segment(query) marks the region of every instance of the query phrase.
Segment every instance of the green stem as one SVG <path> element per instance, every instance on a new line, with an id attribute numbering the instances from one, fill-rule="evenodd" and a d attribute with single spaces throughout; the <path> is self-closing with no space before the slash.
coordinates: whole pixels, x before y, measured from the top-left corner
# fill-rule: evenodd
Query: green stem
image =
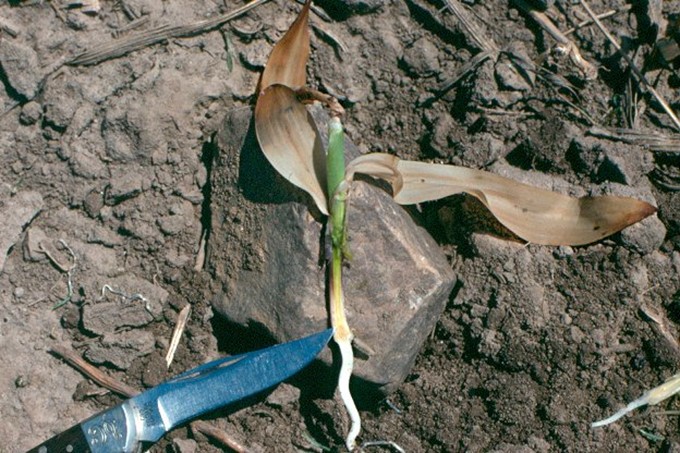
<path id="1" fill-rule="evenodd" d="M 344 185 L 345 173 L 344 138 L 344 133 L 342 125 L 338 117 L 332 117 L 329 126 L 329 140 L 327 157 L 326 161 L 327 169 L 327 179 L 328 195 L 330 199 L 330 213 L 331 235 L 332 243 L 334 247 L 344 247 L 345 239 L 345 231 L 346 189 L 342 190 Z"/>
<path id="2" fill-rule="evenodd" d="M 329 143 L 327 157 L 327 169 L 328 191 L 330 202 L 330 231 L 332 254 L 330 273 L 330 295 L 331 323 L 334 329 L 334 340 L 338 345 L 341 355 L 341 365 L 338 380 L 338 386 L 341 398 L 351 419 L 351 427 L 346 439 L 346 446 L 350 451 L 354 448 L 356 439 L 361 429 L 361 419 L 349 389 L 349 383 L 353 368 L 354 359 L 352 347 L 353 336 L 347 321 L 344 306 L 344 295 L 342 285 L 342 275 L 343 259 L 346 255 L 346 203 L 348 186 L 345 180 L 344 133 L 340 119 L 334 116 L 329 123 Z"/>

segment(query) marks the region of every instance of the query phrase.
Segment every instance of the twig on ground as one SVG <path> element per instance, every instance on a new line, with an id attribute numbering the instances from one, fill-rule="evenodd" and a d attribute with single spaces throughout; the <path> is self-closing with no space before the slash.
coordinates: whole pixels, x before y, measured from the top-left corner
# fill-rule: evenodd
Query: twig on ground
<path id="1" fill-rule="evenodd" d="M 224 446 L 229 448 L 235 452 L 240 453 L 244 453 L 248 450 L 242 445 L 231 438 L 223 431 L 203 421 L 198 420 L 191 423 L 191 427 L 192 431 L 196 431 L 201 433 L 220 443 Z"/>
<path id="2" fill-rule="evenodd" d="M 468 74 L 474 71 L 489 58 L 497 58 L 500 51 L 498 47 L 492 39 L 487 36 L 484 30 L 473 21 L 468 13 L 458 0 L 446 0 L 446 7 L 457 19 L 461 24 L 466 34 L 481 51 L 475 55 L 461 67 L 456 70 L 452 76 L 440 84 L 433 95 L 420 103 L 426 106 L 442 96 L 451 89 L 464 77 Z"/>
<path id="3" fill-rule="evenodd" d="M 597 76 L 597 68 L 586 60 L 581 54 L 578 47 L 563 33 L 558 28 L 545 13 L 536 10 L 523 0 L 513 0 L 514 4 L 525 13 L 532 17 L 558 44 L 558 49 L 569 56 L 572 62 L 579 68 L 586 80 L 594 80 Z"/>
<path id="4" fill-rule="evenodd" d="M 122 396 L 130 398 L 139 393 L 137 390 L 107 375 L 88 363 L 75 352 L 59 346 L 53 346 L 50 351 L 66 361 L 70 365 L 81 372 L 87 377 L 91 379 L 100 385 Z"/>
<path id="5" fill-rule="evenodd" d="M 207 234 L 207 230 L 204 230 L 200 240 L 195 262 L 194 270 L 198 272 L 202 270 L 204 266 L 205 262 L 206 242 Z"/>
<path id="6" fill-rule="evenodd" d="M 497 59 L 501 51 L 500 47 L 487 34 L 483 27 L 476 22 L 464 7 L 459 0 L 445 0 L 446 8 L 457 18 L 466 34 L 481 51 L 455 72 L 453 76 L 441 84 L 434 97 L 425 101 L 424 105 L 443 94 L 453 87 L 458 81 L 468 73 L 473 71 L 486 60 L 490 58 Z M 532 62 L 528 61 L 525 57 L 507 50 L 506 53 L 510 56 L 511 68 L 522 78 L 527 71 L 527 68 L 534 66 Z"/>
<path id="7" fill-rule="evenodd" d="M 134 21 L 140 18 L 140 15 L 129 6 L 125 0 L 119 0 L 118 3 L 120 5 L 121 9 L 125 15 L 130 21 Z"/>
<path id="8" fill-rule="evenodd" d="M 62 22 L 67 23 L 67 19 L 65 15 L 61 10 L 59 5 L 53 0 L 52 1 L 48 1 L 48 2 L 53 10 L 57 16 Z"/>
<path id="9" fill-rule="evenodd" d="M 625 5 L 619 9 L 615 10 L 610 10 L 600 14 L 596 17 L 601 20 L 614 16 L 621 13 L 630 11 L 632 9 L 632 5 L 628 4 L 630 5 Z M 593 19 L 589 19 L 581 22 L 577 24 L 573 27 L 565 31 L 563 35 L 567 36 L 573 33 L 594 23 Z"/>
<path id="10" fill-rule="evenodd" d="M 634 130 L 621 128 L 611 129 L 598 126 L 593 126 L 588 131 L 589 134 L 594 136 L 636 145 L 642 146 L 656 152 L 680 153 L 680 134 L 665 135 L 655 132 L 642 132 Z"/>
<path id="11" fill-rule="evenodd" d="M 455 85 L 465 76 L 469 73 L 472 72 L 480 65 L 488 59 L 494 57 L 495 53 L 492 51 L 484 51 L 477 54 L 461 67 L 457 69 L 451 77 L 440 85 L 436 90 L 437 96 L 439 96 L 448 91 Z"/>
<path id="12" fill-rule="evenodd" d="M 672 174 L 669 169 L 655 168 L 650 176 L 651 176 L 655 184 L 669 191 L 680 191 L 680 173 Z"/>
<path id="13" fill-rule="evenodd" d="M 592 423 L 591 427 L 596 428 L 608 425 L 615 422 L 630 412 L 642 406 L 649 405 L 655 405 L 674 395 L 680 391 L 680 374 L 676 374 L 660 385 L 650 390 L 646 391 L 643 395 L 619 410 L 610 417 Z"/>
<path id="14" fill-rule="evenodd" d="M 191 304 L 186 304 L 179 313 L 177 319 L 177 323 L 174 330 L 168 351 L 165 358 L 168 369 L 169 368 L 174 358 L 174 356 L 187 323 L 188 318 L 191 310 Z"/>
<path id="15" fill-rule="evenodd" d="M 312 4 L 310 10 L 316 15 L 323 20 L 327 22 L 333 22 L 333 20 L 324 11 L 313 4 Z M 305 1 L 306 0 L 296 0 L 297 4 L 304 5 Z"/>
<path id="16" fill-rule="evenodd" d="M 509 110 L 497 109 L 481 107 L 476 107 L 476 110 L 486 115 L 491 116 L 505 116 L 524 117 L 528 117 L 536 114 L 533 112 L 513 111 Z"/>
<path id="17" fill-rule="evenodd" d="M 460 22 L 466 32 L 466 36 L 469 36 L 481 51 L 498 53 L 500 49 L 493 40 L 486 35 L 485 31 L 472 20 L 467 12 L 458 0 L 445 0 L 446 5 L 451 12 Z"/>
<path id="18" fill-rule="evenodd" d="M 618 52 L 627 62 L 637 79 L 644 87 L 661 105 L 664 110 L 669 116 L 678 130 L 680 130 L 680 120 L 665 100 L 649 82 L 632 60 L 627 54 L 622 51 L 621 47 L 598 18 L 585 0 L 580 0 L 581 4 L 596 25 Z"/>
<path id="19" fill-rule="evenodd" d="M 600 355 L 607 356 L 613 354 L 622 354 L 632 352 L 637 350 L 638 346 L 631 344 L 617 344 L 610 347 L 602 349 L 596 352 Z"/>
<path id="20" fill-rule="evenodd" d="M 333 47 L 337 57 L 341 60 L 344 60 L 344 56 L 347 52 L 347 48 L 342 42 L 342 41 L 324 27 L 315 24 L 311 24 L 311 27 L 320 38 L 328 43 Z"/>
<path id="21" fill-rule="evenodd" d="M 402 414 L 402 410 L 398 408 L 395 404 L 390 401 L 392 400 L 386 399 L 385 402 L 388 407 L 389 407 L 398 414 Z"/>
<path id="22" fill-rule="evenodd" d="M 8 22 L 4 19 L 0 18 L 0 29 L 14 38 L 16 38 L 19 34 L 19 32 L 16 27 Z"/>
<path id="23" fill-rule="evenodd" d="M 558 98 L 557 100 L 562 103 L 566 105 L 579 112 L 590 125 L 598 124 L 587 111 L 569 100 L 563 95 L 561 93 L 557 93 Z"/>
<path id="24" fill-rule="evenodd" d="M 50 261 L 54 266 L 58 268 L 61 272 L 66 273 L 70 270 L 68 269 L 74 265 L 75 265 L 75 254 L 74 257 L 74 261 L 73 265 L 68 267 L 59 261 L 41 241 L 38 245 L 38 251 L 44 254 Z"/>
<path id="25" fill-rule="evenodd" d="M 134 51 L 174 38 L 191 36 L 202 33 L 220 26 L 229 21 L 244 14 L 269 0 L 252 0 L 251 2 L 226 14 L 188 24 L 172 26 L 167 24 L 117 40 L 106 42 L 82 53 L 66 63 L 74 66 L 83 65 L 94 65 L 110 59 L 120 57 Z"/>
<path id="26" fill-rule="evenodd" d="M 127 24 L 114 30 L 112 34 L 114 38 L 118 38 L 123 35 L 149 22 L 149 15 L 143 16 L 137 19 L 135 19 Z"/>

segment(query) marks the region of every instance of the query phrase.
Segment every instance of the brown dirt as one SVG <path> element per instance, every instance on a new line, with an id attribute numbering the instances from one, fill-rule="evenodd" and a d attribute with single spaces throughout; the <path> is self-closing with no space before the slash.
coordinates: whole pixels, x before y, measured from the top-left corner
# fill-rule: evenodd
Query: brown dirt
<path id="1" fill-rule="evenodd" d="M 666 317 L 673 337 L 680 327 L 680 219 L 678 153 L 662 153 L 589 136 L 590 118 L 607 127 L 626 126 L 625 95 L 629 79 L 638 98 L 636 129 L 671 134 L 672 124 L 655 101 L 639 91 L 624 62 L 595 27 L 587 27 L 572 36 L 587 60 L 600 66 L 598 79 L 586 82 L 537 25 L 505 1 L 466 2 L 466 7 L 500 48 L 523 55 L 573 86 L 572 91 L 556 87 L 544 71 L 530 83 L 508 70 L 508 52 L 486 62 L 443 94 L 436 90 L 479 51 L 440 1 L 431 0 L 329 0 L 318 3 L 333 19 L 330 23 L 314 16 L 309 83 L 340 97 L 348 111 L 347 130 L 362 151 L 390 151 L 402 157 L 485 168 L 573 194 L 609 192 L 634 195 L 656 203 L 659 215 L 600 243 L 584 247 L 540 247 L 497 238 L 499 231 L 475 202 L 460 196 L 411 210 L 444 249 L 461 281 L 405 383 L 385 400 L 363 402 L 364 431 L 360 440 L 391 440 L 407 451 L 675 451 L 680 448 L 677 416 L 641 410 L 610 427 L 594 430 L 588 426 L 677 372 L 678 345 L 664 339 L 640 311 L 646 306 Z M 222 28 L 187 38 L 177 38 L 89 67 L 58 66 L 84 49 L 112 39 L 112 33 L 131 22 L 123 7 L 151 19 L 140 27 L 196 21 L 241 6 L 237 2 L 124 0 L 102 0 L 100 13 L 88 15 L 64 2 L 0 1 L 0 208 L 8 220 L 13 198 L 34 190 L 42 196 L 41 212 L 0 241 L 11 239 L 0 281 L 0 348 L 4 364 L 0 369 L 0 451 L 19 452 L 120 400 L 111 394 L 98 394 L 96 387 L 47 352 L 56 343 L 75 349 L 104 371 L 139 389 L 217 356 L 267 345 L 268 341 L 213 316 L 209 302 L 219 283 L 210 278 L 218 266 L 256 266 L 260 259 L 258 229 L 243 205 L 228 206 L 226 222 L 240 223 L 224 261 L 214 255 L 201 270 L 195 270 L 205 226 L 211 224 L 212 202 L 238 190 L 239 168 L 218 156 L 212 139 L 227 111 L 251 106 L 259 72 L 273 43 L 282 35 L 300 8 L 294 1 L 272 1 Z M 212 415 L 206 419 L 255 451 L 340 451 L 347 422 L 332 395 L 332 377 L 317 378 L 313 368 L 248 408 Z M 604 21 L 667 101 L 679 111 L 677 62 L 664 69 L 653 56 L 654 35 L 643 6 Z M 220 451 L 218 444 L 183 427 L 167 435 L 152 451 Z M 179 310 L 188 303 L 194 308 L 173 366 L 166 372 L 162 360 Z M 558 2 L 550 14 L 563 31 L 586 17 L 581 7 Z M 72 258 L 61 239 L 78 258 L 71 274 L 73 292 L 64 307 L 51 309 L 69 293 L 67 269 Z M 663 2 L 662 19 L 678 18 L 679 3 Z M 141 299 L 101 292 L 105 284 L 129 296 L 140 292 L 149 302 L 148 311 Z M 627 3 L 592 1 L 595 11 L 624 8 Z M 660 408 L 675 410 L 675 399 Z"/>

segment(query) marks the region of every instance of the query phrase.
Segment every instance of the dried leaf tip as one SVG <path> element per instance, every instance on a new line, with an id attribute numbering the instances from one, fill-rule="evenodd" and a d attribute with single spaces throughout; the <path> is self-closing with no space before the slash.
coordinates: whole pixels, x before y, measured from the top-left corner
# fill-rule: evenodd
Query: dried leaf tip
<path id="1" fill-rule="evenodd" d="M 309 11 L 311 6 L 311 0 L 307 0 L 298 16 L 284 36 L 274 46 L 260 80 L 259 91 L 262 92 L 271 85 L 280 84 L 295 89 L 306 85 L 306 67 L 310 52 L 310 36 L 308 24 Z"/>

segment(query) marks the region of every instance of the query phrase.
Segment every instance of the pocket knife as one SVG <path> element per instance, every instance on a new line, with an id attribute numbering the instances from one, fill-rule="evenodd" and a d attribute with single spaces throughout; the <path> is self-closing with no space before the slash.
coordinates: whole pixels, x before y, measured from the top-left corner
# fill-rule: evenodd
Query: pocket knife
<path id="1" fill-rule="evenodd" d="M 112 408 L 99 413 L 59 434 L 32 449 L 27 453 L 128 453 L 141 451 L 142 446 L 146 447 L 158 441 L 166 433 L 174 428 L 202 415 L 273 387 L 296 373 L 308 365 L 326 345 L 332 335 L 332 328 L 298 340 L 243 354 L 219 359 L 187 371 Z"/>

